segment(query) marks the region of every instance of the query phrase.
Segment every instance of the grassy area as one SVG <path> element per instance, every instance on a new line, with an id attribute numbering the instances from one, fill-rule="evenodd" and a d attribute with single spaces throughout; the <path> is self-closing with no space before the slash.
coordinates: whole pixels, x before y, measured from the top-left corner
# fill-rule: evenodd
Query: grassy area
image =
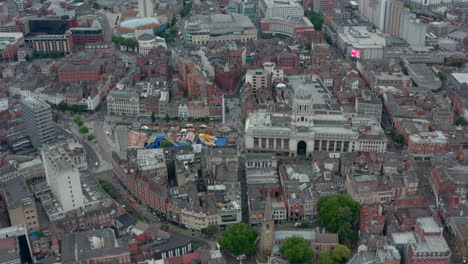
<path id="1" fill-rule="evenodd" d="M 101 187 L 111 198 L 115 200 L 117 197 L 115 193 L 112 185 L 108 182 L 104 180 L 99 180 L 99 183 Z"/>

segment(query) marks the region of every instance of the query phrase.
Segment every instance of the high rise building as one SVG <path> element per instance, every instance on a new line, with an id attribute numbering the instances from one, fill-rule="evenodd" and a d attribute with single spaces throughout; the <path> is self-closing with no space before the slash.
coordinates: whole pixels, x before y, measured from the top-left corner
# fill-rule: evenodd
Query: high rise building
<path id="1" fill-rule="evenodd" d="M 386 12 L 385 12 L 387 0 L 360 0 L 359 2 L 359 6 L 360 14 L 371 22 L 378 28 L 382 30 L 384 29 L 385 19 Z"/>
<path id="2" fill-rule="evenodd" d="M 389 34 L 395 36 L 399 36 L 401 28 L 400 29 L 401 22 L 401 18 L 404 13 L 409 13 L 409 9 L 404 7 L 404 3 L 402 1 L 396 0 L 392 0 L 394 1 L 388 1 L 386 4 L 385 27 L 385 31 Z"/>
<path id="3" fill-rule="evenodd" d="M 426 29 L 426 25 L 422 23 L 412 15 L 409 13 L 404 13 L 401 18 L 400 33 L 400 37 L 404 39 L 411 47 L 425 47 Z"/>
<path id="4" fill-rule="evenodd" d="M 47 181 L 52 193 L 60 203 L 60 210 L 64 213 L 76 209 L 84 207 L 85 199 L 82 190 L 79 169 L 75 164 L 73 160 L 69 157 L 67 153 L 63 151 L 60 144 L 48 145 L 41 149 L 41 154 Z"/>
<path id="5" fill-rule="evenodd" d="M 56 137 L 56 129 L 55 129 L 52 117 L 52 111 L 50 105 L 39 99 L 31 97 L 26 97 L 21 100 L 21 105 L 25 127 L 26 133 L 30 138 L 33 145 L 38 150 L 43 144 L 53 142 Z"/>
<path id="6" fill-rule="evenodd" d="M 138 0 L 138 13 L 140 17 L 152 17 L 154 13 L 154 4 L 153 0 Z"/>

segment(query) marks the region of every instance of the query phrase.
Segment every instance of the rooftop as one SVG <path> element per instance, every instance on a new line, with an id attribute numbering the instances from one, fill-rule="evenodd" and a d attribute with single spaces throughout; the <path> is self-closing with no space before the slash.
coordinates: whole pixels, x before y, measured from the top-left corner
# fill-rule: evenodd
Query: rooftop
<path id="1" fill-rule="evenodd" d="M 93 258 L 104 257 L 111 257 L 124 254 L 129 254 L 129 248 L 121 247 L 118 242 L 114 232 L 112 229 L 107 228 L 97 230 L 82 232 L 69 233 L 62 236 L 61 244 L 62 262 L 71 262 L 86 261 Z"/>
<path id="2" fill-rule="evenodd" d="M 145 17 L 141 18 L 136 18 L 128 20 L 126 20 L 120 23 L 120 27 L 135 29 L 139 28 L 140 27 L 149 25 L 153 24 L 158 25 L 161 23 L 160 19 L 159 19 L 155 17 Z"/>
<path id="3" fill-rule="evenodd" d="M 27 187 L 27 186 L 23 177 L 17 177 L 9 181 L 4 184 L 4 190 L 8 207 L 10 209 L 15 209 L 21 206 L 25 207 L 32 206 L 34 202 L 34 198 Z"/>

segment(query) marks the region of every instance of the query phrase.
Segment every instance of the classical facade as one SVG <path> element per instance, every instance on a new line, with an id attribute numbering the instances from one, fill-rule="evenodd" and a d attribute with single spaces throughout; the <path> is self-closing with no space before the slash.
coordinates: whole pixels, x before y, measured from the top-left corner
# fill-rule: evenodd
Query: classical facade
<path id="1" fill-rule="evenodd" d="M 304 76 L 293 76 L 288 78 L 288 87 L 291 91 L 291 113 L 276 113 L 260 112 L 250 113 L 246 122 L 245 135 L 245 141 L 246 149 L 251 152 L 260 152 L 264 151 L 280 153 L 291 155 L 310 155 L 314 151 L 346 152 L 361 151 L 382 152 L 386 151 L 387 140 L 379 123 L 372 118 L 358 117 L 346 114 L 332 107 L 327 95 L 327 89 L 315 79 Z"/>

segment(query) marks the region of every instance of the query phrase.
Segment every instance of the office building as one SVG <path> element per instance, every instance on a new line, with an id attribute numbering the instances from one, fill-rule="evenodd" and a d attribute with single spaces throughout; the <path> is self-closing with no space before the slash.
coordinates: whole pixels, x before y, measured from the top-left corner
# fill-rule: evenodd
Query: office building
<path id="1" fill-rule="evenodd" d="M 55 52 L 64 53 L 66 54 L 71 53 L 73 47 L 71 40 L 72 35 L 73 34 L 69 33 L 64 35 L 39 35 L 31 37 L 26 39 L 26 43 L 28 43 L 31 48 L 36 51 L 46 53 Z"/>
<path id="2" fill-rule="evenodd" d="M 360 0 L 359 2 L 359 6 L 360 14 L 371 22 L 378 28 L 382 30 L 384 29 L 385 20 L 386 12 L 385 12 L 387 0 Z"/>
<path id="3" fill-rule="evenodd" d="M 443 22 L 439 22 L 435 21 L 428 24 L 427 32 L 434 34 L 437 38 L 445 37 L 447 36 L 449 32 L 449 28 L 450 24 L 448 23 Z"/>
<path id="4" fill-rule="evenodd" d="M 37 209 L 34 197 L 29 190 L 23 177 L 17 177 L 5 183 L 4 183 L 1 194 L 7 208 L 10 221 L 11 225 L 25 225 L 28 231 L 28 233 L 31 232 L 39 231 L 40 227 Z"/>
<path id="5" fill-rule="evenodd" d="M 298 18 L 265 18 L 261 19 L 261 29 L 263 35 L 285 35 L 291 37 L 303 37 L 310 40 L 311 33 L 315 31 L 314 26 L 307 17 L 300 17 Z"/>
<path id="6" fill-rule="evenodd" d="M 414 18 L 414 16 L 409 13 L 404 13 L 401 18 L 400 37 L 404 39 L 411 47 L 416 48 L 420 48 L 425 46 L 426 30 L 426 25 L 422 23 L 419 19 Z"/>
<path id="7" fill-rule="evenodd" d="M 299 18 L 304 16 L 304 10 L 300 4 L 292 0 L 260 0 L 259 3 L 259 9 L 260 17 L 265 18 Z"/>
<path id="8" fill-rule="evenodd" d="M 85 199 L 82 190 L 79 169 L 70 157 L 62 148 L 62 144 L 57 144 L 53 145 L 48 145 L 41 149 L 41 154 L 45 171 L 47 183 L 50 188 L 52 193 L 60 204 L 59 210 L 62 214 L 72 210 L 84 207 L 84 203 Z"/>
<path id="9" fill-rule="evenodd" d="M 255 5 L 252 1 L 238 0 L 231 0 L 225 8 L 225 12 L 228 14 L 234 13 L 248 16 L 252 21 L 255 21 L 256 17 L 256 10 Z"/>
<path id="10" fill-rule="evenodd" d="M 39 99 L 31 97 L 26 97 L 21 100 L 21 105 L 23 116 L 25 130 L 31 141 L 33 146 L 38 149 L 44 144 L 52 142 L 56 139 L 56 129 L 52 117 L 52 111 L 50 105 L 43 101 Z"/>
<path id="11" fill-rule="evenodd" d="M 154 5 L 153 0 L 138 0 L 138 15 L 141 17 L 152 17 L 154 13 Z"/>
<path id="12" fill-rule="evenodd" d="M 246 15 L 232 14 L 214 14 L 210 15 L 197 15 L 190 18 L 185 24 L 185 39 L 188 43 L 199 44 L 205 44 L 209 42 L 217 42 L 240 41 L 244 42 L 258 39 L 257 38 L 257 30 L 250 19 Z"/>
<path id="13" fill-rule="evenodd" d="M 255 93 L 260 90 L 271 87 L 271 73 L 264 69 L 248 69 L 245 75 L 245 84 L 249 83 L 252 87 L 254 93 Z"/>
<path id="14" fill-rule="evenodd" d="M 394 1 L 390 1 L 386 2 L 385 28 L 385 32 L 393 36 L 400 36 L 401 18 L 404 13 L 409 13 L 409 9 L 404 7 L 404 3 L 402 1 L 396 0 L 392 0 Z"/>

